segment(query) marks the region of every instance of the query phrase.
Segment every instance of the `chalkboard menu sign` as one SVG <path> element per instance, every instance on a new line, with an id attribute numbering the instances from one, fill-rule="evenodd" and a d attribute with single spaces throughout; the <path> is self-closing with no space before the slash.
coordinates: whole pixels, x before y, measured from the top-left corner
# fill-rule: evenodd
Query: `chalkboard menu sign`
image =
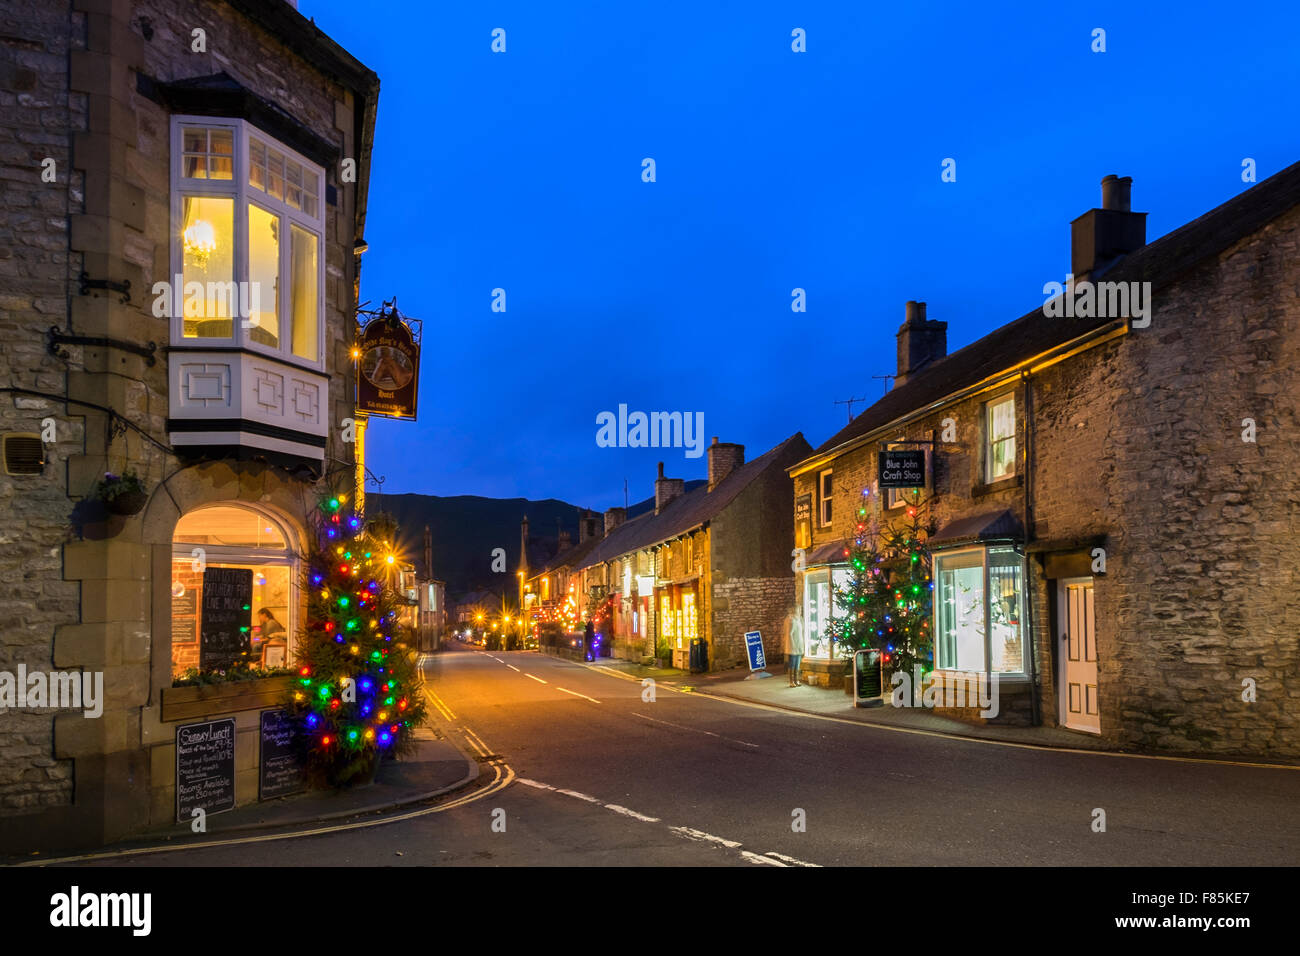
<path id="1" fill-rule="evenodd" d="M 234 663 L 249 660 L 251 649 L 250 635 L 253 571 L 247 568 L 206 568 L 203 573 L 199 660 L 200 670 L 207 672 L 229 669 Z"/>
<path id="2" fill-rule="evenodd" d="M 282 710 L 267 710 L 260 713 L 260 750 L 259 801 L 301 791 L 305 785 L 304 768 L 294 748 L 294 726 L 288 714 Z"/>
<path id="3" fill-rule="evenodd" d="M 199 808 L 210 814 L 232 809 L 235 805 L 235 718 L 225 719 L 179 726 L 176 730 L 176 793 L 178 822 L 190 823 L 193 809 Z"/>

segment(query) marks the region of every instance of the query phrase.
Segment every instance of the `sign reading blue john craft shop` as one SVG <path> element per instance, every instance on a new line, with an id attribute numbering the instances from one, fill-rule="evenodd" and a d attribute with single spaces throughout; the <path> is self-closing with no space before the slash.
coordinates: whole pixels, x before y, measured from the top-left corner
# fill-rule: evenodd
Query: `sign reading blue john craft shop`
<path id="1" fill-rule="evenodd" d="M 925 451 L 922 449 L 883 451 L 879 453 L 878 479 L 880 488 L 910 489 L 924 487 L 926 482 Z"/>
<path id="2" fill-rule="evenodd" d="M 748 655 L 750 670 L 755 671 L 764 669 L 766 665 L 764 650 L 760 631 L 752 631 L 745 634 L 746 647 Z"/>
<path id="3" fill-rule="evenodd" d="M 395 300 L 385 302 L 379 313 L 366 324 L 359 338 L 356 352 L 358 367 L 356 406 L 358 410 L 381 416 L 411 420 L 416 420 L 420 347 L 418 338 L 410 323 L 399 316 Z"/>

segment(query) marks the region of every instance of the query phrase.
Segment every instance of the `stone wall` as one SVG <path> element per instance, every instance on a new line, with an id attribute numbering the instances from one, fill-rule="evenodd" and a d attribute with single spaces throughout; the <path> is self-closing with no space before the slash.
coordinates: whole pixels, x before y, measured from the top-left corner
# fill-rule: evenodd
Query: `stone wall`
<path id="1" fill-rule="evenodd" d="M 187 0 L 74 0 L 70 3 L 18 0 L 0 10 L 0 300 L 0 376 L 4 382 L 75 401 L 0 393 L 0 429 L 37 433 L 48 416 L 56 425 L 43 476 L 0 478 L 0 501 L 14 517 L 9 532 L 0 532 L 0 572 L 15 582 L 0 610 L 0 671 L 17 667 L 103 670 L 107 702 L 101 719 L 47 712 L 0 714 L 0 847 L 97 844 L 170 817 L 167 752 L 174 728 L 158 723 L 160 689 L 171 684 L 170 623 L 171 532 L 180 511 L 216 500 L 239 500 L 274 509 L 289 525 L 300 528 L 314 487 L 298 476 L 253 461 L 185 465 L 168 448 L 167 319 L 153 316 L 151 287 L 170 273 L 170 128 L 168 111 L 137 91 L 138 73 L 164 82 L 225 72 L 295 116 L 346 157 L 357 153 L 353 94 L 226 4 Z M 334 425 L 352 415 L 351 346 L 357 265 L 353 250 L 356 185 L 339 183 L 332 167 L 325 178 L 338 189 L 335 203 L 325 205 L 325 350 Z M 139 473 L 152 495 L 144 513 L 101 528 L 74 529 L 69 515 L 105 470 Z M 156 362 L 117 347 L 67 346 L 65 359 L 46 351 L 46 332 L 52 325 L 131 343 L 157 342 Z M 335 426 L 326 445 L 328 467 L 350 473 L 354 450 Z M 84 270 L 93 278 L 130 282 L 129 300 L 101 291 L 82 294 L 75 278 Z M 191 51 L 191 30 L 206 30 L 207 53 Z M 54 158 L 55 182 L 41 182 L 41 159 Z M 244 781 L 238 795 L 241 802 L 257 798 Z M 138 799 L 142 785 L 152 790 L 152 801 Z M 251 724 L 240 732 L 253 747 Z"/>
<path id="2" fill-rule="evenodd" d="M 68 89 L 69 53 L 85 46 L 85 16 L 54 0 L 15 0 L 0 9 L 0 232 L 0 385 L 59 395 L 67 387 L 67 365 L 47 352 L 45 329 L 66 323 L 71 282 L 81 269 L 81 256 L 68 251 L 68 215 L 84 201 L 84 178 L 72 168 L 71 131 L 86 129 L 88 96 Z M 0 671 L 14 673 L 19 665 L 46 672 L 52 668 L 51 645 L 55 628 L 79 620 L 79 583 L 63 579 L 62 545 L 68 532 L 67 462 L 82 449 L 84 422 L 68 416 L 62 403 L 39 397 L 0 392 L 0 432 L 42 433 L 44 420 L 53 419 L 55 439 L 45 445 L 46 464 L 40 476 L 7 476 L 0 468 L 0 510 L 7 516 L 0 532 L 0 576 L 6 583 L 0 606 Z M 6 710 L 0 712 L 0 816 L 69 804 L 73 793 L 73 762 L 53 757 L 53 710 Z M 47 168 L 55 181 L 42 181 Z"/>

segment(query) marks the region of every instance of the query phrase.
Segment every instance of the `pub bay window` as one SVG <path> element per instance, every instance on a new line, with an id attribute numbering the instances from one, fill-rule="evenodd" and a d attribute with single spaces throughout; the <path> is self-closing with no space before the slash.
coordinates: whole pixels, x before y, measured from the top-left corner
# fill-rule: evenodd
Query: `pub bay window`
<path id="1" fill-rule="evenodd" d="M 323 336 L 323 169 L 243 121 L 173 116 L 173 276 L 180 279 L 181 289 L 173 291 L 173 302 L 183 305 L 173 316 L 172 345 L 236 345 L 320 367 Z"/>
<path id="2" fill-rule="evenodd" d="M 1023 614 L 1025 596 L 1022 557 L 1013 547 L 989 547 L 934 555 L 935 604 L 935 664 L 938 669 L 983 673 L 1022 674 L 1026 672 Z"/>
<path id="3" fill-rule="evenodd" d="M 173 534 L 172 577 L 172 678 L 231 672 L 238 669 L 270 670 L 291 665 L 295 649 L 299 596 L 299 560 L 290 547 L 288 534 L 279 522 L 251 508 L 226 504 L 201 507 L 181 517 Z"/>

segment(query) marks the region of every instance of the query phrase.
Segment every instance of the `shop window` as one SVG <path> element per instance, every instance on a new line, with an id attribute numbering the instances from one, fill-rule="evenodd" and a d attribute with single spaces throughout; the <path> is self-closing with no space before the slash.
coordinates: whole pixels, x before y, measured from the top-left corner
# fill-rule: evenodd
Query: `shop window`
<path id="1" fill-rule="evenodd" d="M 245 121 L 173 116 L 173 161 L 171 183 L 174 222 L 179 226 L 173 242 L 173 274 L 180 276 L 184 288 L 172 292 L 184 305 L 173 318 L 172 344 L 243 346 L 277 356 L 322 366 L 324 266 L 320 248 L 324 233 L 322 194 L 324 170 L 264 135 Z"/>
<path id="2" fill-rule="evenodd" d="M 687 642 L 698 637 L 698 623 L 696 603 L 696 595 L 692 590 L 682 593 L 682 636 Z"/>
<path id="3" fill-rule="evenodd" d="M 1023 618 L 1024 596 L 1023 559 L 1013 548 L 990 548 L 935 555 L 935 662 L 938 669 L 998 673 L 1025 673 L 1025 656 Z"/>
<path id="4" fill-rule="evenodd" d="M 989 483 L 1015 475 L 1016 439 L 1015 400 L 1012 394 L 990 403 L 986 406 L 985 435 L 985 482 Z"/>
<path id="5" fill-rule="evenodd" d="M 828 469 L 821 472 L 818 479 L 819 503 L 819 526 L 824 527 L 830 526 L 832 519 L 832 484 L 833 470 Z"/>
<path id="6" fill-rule="evenodd" d="M 298 610 L 298 557 L 289 546 L 289 538 L 280 523 L 250 508 L 216 504 L 183 515 L 174 531 L 172 565 L 172 672 L 175 679 L 191 671 L 210 673 L 245 667 L 256 670 L 290 666 L 295 651 Z M 204 633 L 205 592 L 209 617 L 206 637 Z"/>
<path id="7" fill-rule="evenodd" d="M 834 634 L 837 622 L 843 615 L 834 598 L 834 589 L 847 589 L 850 579 L 850 570 L 846 565 L 832 568 L 822 568 L 808 571 L 804 577 L 804 621 L 805 657 L 827 659 L 836 653 Z"/>

